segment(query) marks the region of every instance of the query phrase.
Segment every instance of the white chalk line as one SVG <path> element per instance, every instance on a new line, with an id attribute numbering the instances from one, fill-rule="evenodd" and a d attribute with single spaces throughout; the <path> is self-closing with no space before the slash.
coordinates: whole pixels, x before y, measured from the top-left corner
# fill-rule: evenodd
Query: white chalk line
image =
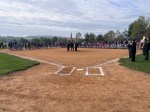
<path id="1" fill-rule="evenodd" d="M 103 67 L 100 67 L 100 71 L 102 76 L 104 76 L 104 72 L 102 68 Z"/>
<path id="2" fill-rule="evenodd" d="M 77 69 L 77 71 L 83 71 L 85 69 Z"/>
<path id="3" fill-rule="evenodd" d="M 73 67 L 71 71 L 69 72 L 71 73 L 65 74 L 60 74 L 59 72 L 65 68 L 66 67 L 62 67 L 61 69 L 54 73 L 62 76 L 71 75 L 73 73 L 76 68 L 77 67 Z"/>
<path id="4" fill-rule="evenodd" d="M 62 67 L 57 71 L 53 74 L 58 74 L 61 70 L 65 68 L 64 66 Z"/>
<path id="5" fill-rule="evenodd" d="M 88 67 L 86 67 L 86 71 L 85 75 L 88 75 Z"/>
<path id="6" fill-rule="evenodd" d="M 64 66 L 54 63 L 53 63 L 46 61 L 33 58 L 19 55 L 10 53 L 6 53 L 5 51 L 5 54 L 7 54 L 15 56 L 22 58 L 31 60 L 36 61 L 43 63 L 44 63 L 56 66 L 60 67 L 64 67 Z"/>
<path id="7" fill-rule="evenodd" d="M 105 65 L 109 63 L 115 62 L 119 60 L 119 58 L 115 59 L 105 62 L 101 64 L 95 65 L 94 67 L 102 66 Z"/>
<path id="8" fill-rule="evenodd" d="M 72 71 L 68 74 L 71 75 L 74 71 L 76 68 L 77 67 L 73 67 Z"/>
<path id="9" fill-rule="evenodd" d="M 108 64 L 109 63 L 116 62 L 121 58 L 118 58 L 105 62 L 104 63 L 95 65 L 94 67 L 102 66 Z M 124 58 L 128 58 L 130 56 L 123 56 L 125 57 L 121 57 Z M 142 53 L 140 53 L 135 54 L 138 55 Z"/>

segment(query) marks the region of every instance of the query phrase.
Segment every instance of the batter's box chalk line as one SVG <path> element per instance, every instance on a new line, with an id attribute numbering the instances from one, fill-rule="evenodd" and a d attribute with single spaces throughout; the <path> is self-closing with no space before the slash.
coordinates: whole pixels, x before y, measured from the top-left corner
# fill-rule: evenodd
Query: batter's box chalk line
<path id="1" fill-rule="evenodd" d="M 98 76 L 99 75 L 104 76 L 104 73 L 102 67 L 86 67 L 86 71 L 85 75 L 88 76 Z M 97 74 L 90 74 L 89 71 L 91 69 L 99 69 L 99 73 Z"/>
<path id="2" fill-rule="evenodd" d="M 56 74 L 64 76 L 67 75 L 65 76 L 70 75 L 74 72 L 74 71 L 76 68 L 77 67 L 72 67 L 71 71 L 67 74 L 59 73 L 60 72 L 64 69 L 68 67 L 62 66 L 64 67 L 62 67 L 57 71 L 54 73 Z"/>

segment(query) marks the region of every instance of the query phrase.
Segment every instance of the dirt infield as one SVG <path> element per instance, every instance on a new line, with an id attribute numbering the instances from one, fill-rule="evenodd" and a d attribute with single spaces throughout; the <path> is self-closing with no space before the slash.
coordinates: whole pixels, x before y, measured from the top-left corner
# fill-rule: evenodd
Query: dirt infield
<path id="1" fill-rule="evenodd" d="M 97 49 L 81 49 L 77 52 L 67 52 L 66 49 L 53 48 L 51 49 L 32 50 L 26 51 L 5 51 L 7 52 L 23 56 L 43 61 L 44 62 L 39 65 L 31 68 L 27 70 L 14 73 L 4 77 L 0 77 L 0 112 L 78 112 L 140 112 L 150 112 L 150 76 L 144 73 L 131 70 L 121 66 L 115 60 L 121 57 L 127 56 L 128 52 L 127 50 Z M 101 74 L 102 71 L 97 68 L 93 68 L 96 66 L 101 67 L 104 73 L 104 76 L 98 75 L 85 75 L 87 71 L 86 71 L 89 66 L 89 74 Z M 72 67 L 76 67 L 74 71 Z"/>

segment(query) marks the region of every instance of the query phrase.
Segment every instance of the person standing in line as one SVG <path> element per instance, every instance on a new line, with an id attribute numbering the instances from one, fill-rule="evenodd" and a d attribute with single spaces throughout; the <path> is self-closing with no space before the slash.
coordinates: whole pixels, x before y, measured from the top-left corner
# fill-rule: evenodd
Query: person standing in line
<path id="1" fill-rule="evenodd" d="M 144 47 L 145 39 L 146 37 L 144 35 L 140 42 L 141 43 L 141 47 L 143 55 L 145 55 L 145 51 L 144 53 L 145 49 L 144 51 L 145 48 Z"/>
<path id="2" fill-rule="evenodd" d="M 150 44 L 150 40 L 147 36 L 145 39 L 144 45 L 144 49 L 145 59 L 147 61 L 149 57 Z"/>
<path id="3" fill-rule="evenodd" d="M 75 51 L 77 51 L 78 45 L 78 38 L 76 34 L 75 42 L 75 46 L 73 47 L 75 47 Z"/>
<path id="4" fill-rule="evenodd" d="M 129 53 L 129 57 L 131 60 L 131 58 L 132 54 L 131 56 L 132 51 L 131 53 L 132 45 L 132 41 L 130 39 L 128 42 L 128 46 L 127 44 Z"/>
<path id="5" fill-rule="evenodd" d="M 75 43 L 75 51 L 77 51 L 78 45 L 77 40 Z"/>
<path id="6" fill-rule="evenodd" d="M 70 47 L 70 42 L 68 42 L 67 45 L 67 50 L 69 53 Z"/>
<path id="7" fill-rule="evenodd" d="M 131 50 L 131 61 L 135 62 L 135 58 L 136 50 L 136 44 L 135 40 L 132 41 Z"/>

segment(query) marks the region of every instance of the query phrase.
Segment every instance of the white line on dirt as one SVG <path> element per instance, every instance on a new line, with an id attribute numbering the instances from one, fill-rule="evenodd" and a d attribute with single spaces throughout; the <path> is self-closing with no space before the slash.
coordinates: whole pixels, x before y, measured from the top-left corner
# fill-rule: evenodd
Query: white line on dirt
<path id="1" fill-rule="evenodd" d="M 77 71 L 83 71 L 85 69 L 77 69 Z"/>
<path id="2" fill-rule="evenodd" d="M 102 67 L 100 67 L 100 71 L 102 76 L 104 76 L 104 73 Z"/>
<path id="3" fill-rule="evenodd" d="M 104 63 L 93 66 L 96 67 L 101 66 L 109 63 L 118 61 L 119 59 L 118 57 L 117 59 L 111 60 Z"/>
<path id="4" fill-rule="evenodd" d="M 100 75 L 104 76 L 104 73 L 102 67 L 86 67 L 86 71 L 85 75 L 88 76 L 95 76 Z M 89 68 L 99 68 L 99 72 L 101 73 L 98 74 L 89 74 Z"/>
<path id="5" fill-rule="evenodd" d="M 87 66 L 85 70 L 86 70 L 85 76 L 86 75 L 88 75 L 88 67 Z"/>
<path id="6" fill-rule="evenodd" d="M 74 71 L 76 68 L 77 67 L 73 67 L 72 71 L 68 74 L 71 75 Z"/>
<path id="7" fill-rule="evenodd" d="M 114 62 L 116 62 L 121 58 L 117 58 L 103 63 L 101 64 L 95 65 L 94 67 L 102 66 L 103 65 Z M 123 56 L 125 57 L 121 57 L 124 58 L 128 58 L 130 56 Z M 140 54 L 142 53 L 138 53 L 136 55 Z"/>
<path id="8" fill-rule="evenodd" d="M 59 74 L 60 71 L 66 67 L 63 67 L 63 68 L 57 71 L 56 74 L 63 76 L 70 75 L 73 73 L 76 68 L 77 67 L 73 67 L 73 68 L 70 72 L 69 74 Z"/>
<path id="9" fill-rule="evenodd" d="M 65 68 L 66 67 L 61 67 L 59 70 L 54 73 L 54 74 L 58 74 L 61 70 Z"/>
<path id="10" fill-rule="evenodd" d="M 19 55 L 10 53 L 6 53 L 5 51 L 5 54 L 7 54 L 15 56 L 26 59 L 30 59 L 31 60 L 40 62 L 48 64 L 57 66 L 63 68 L 61 67 L 65 67 L 64 66 L 54 63 L 49 62 L 42 60 L 37 59 L 29 57 Z"/>

